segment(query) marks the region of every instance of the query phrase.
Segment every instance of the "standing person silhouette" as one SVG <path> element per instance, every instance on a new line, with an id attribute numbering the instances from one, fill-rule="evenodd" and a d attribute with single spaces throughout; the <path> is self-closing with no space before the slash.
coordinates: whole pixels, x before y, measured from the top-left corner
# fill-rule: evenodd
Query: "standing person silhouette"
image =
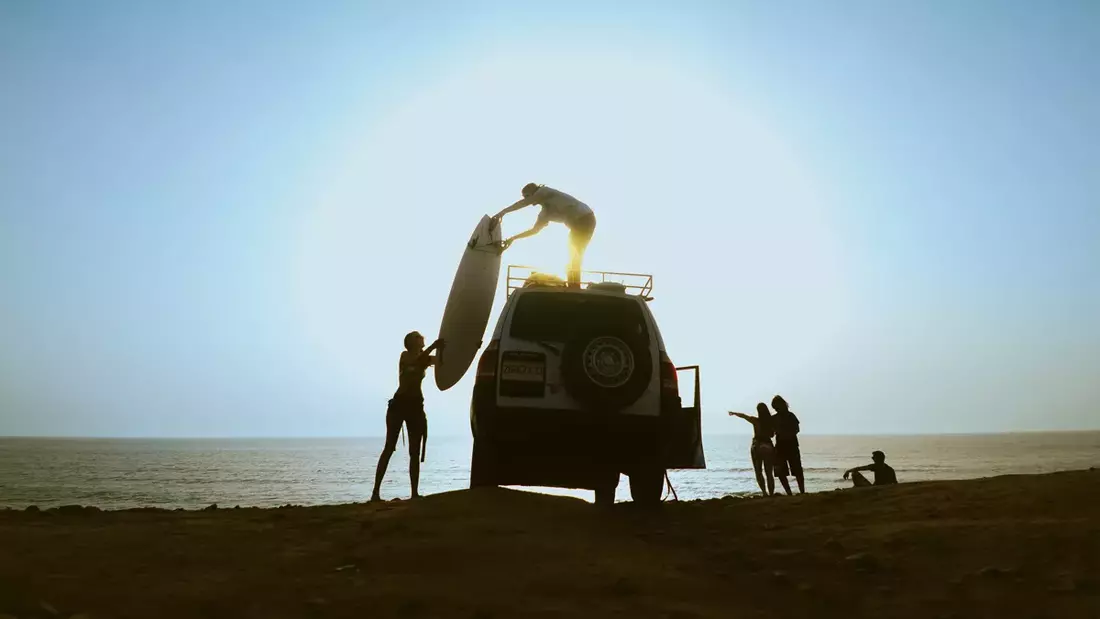
<path id="1" fill-rule="evenodd" d="M 526 231 L 504 240 L 502 244 L 502 251 L 508 248 L 516 240 L 535 235 L 551 222 L 564 223 L 569 229 L 570 261 L 567 273 L 568 287 L 580 288 L 581 266 L 584 253 L 593 235 L 596 225 L 596 219 L 592 209 L 579 200 L 565 193 L 543 185 L 529 183 L 521 189 L 523 198 L 502 210 L 493 217 L 499 221 L 504 215 L 532 205 L 541 205 L 542 209 L 533 227 Z"/>
<path id="2" fill-rule="evenodd" d="M 766 404 L 761 402 L 756 405 L 758 416 L 752 416 L 737 412 L 730 411 L 729 415 L 741 418 L 751 423 L 754 427 L 754 433 L 751 444 L 750 453 L 757 481 L 762 493 L 766 496 L 774 495 L 775 485 L 773 470 L 774 448 L 772 442 L 772 436 L 774 432 L 771 414 Z"/>
<path id="3" fill-rule="evenodd" d="M 437 340 L 425 351 L 423 336 L 414 330 L 404 337 L 405 350 L 401 354 L 399 360 L 399 386 L 393 397 L 389 400 L 386 418 L 387 433 L 385 445 L 378 461 L 374 488 L 370 501 L 380 501 L 380 487 L 397 443 L 403 423 L 407 429 L 410 454 L 410 472 L 411 498 L 419 498 L 418 489 L 420 465 L 424 458 L 426 447 L 427 425 L 422 388 L 422 383 L 427 367 L 434 365 L 436 358 L 430 354 L 436 350 L 442 351 L 445 344 L 443 340 Z"/>
<path id="4" fill-rule="evenodd" d="M 793 474 L 797 482 L 800 494 L 805 492 L 804 476 L 798 440 L 797 436 L 800 430 L 800 424 L 798 418 L 790 410 L 787 402 L 781 396 L 777 395 L 772 399 L 772 407 L 775 411 L 773 418 L 775 433 L 775 446 L 776 460 L 775 473 L 788 496 L 792 493 L 786 476 Z"/>

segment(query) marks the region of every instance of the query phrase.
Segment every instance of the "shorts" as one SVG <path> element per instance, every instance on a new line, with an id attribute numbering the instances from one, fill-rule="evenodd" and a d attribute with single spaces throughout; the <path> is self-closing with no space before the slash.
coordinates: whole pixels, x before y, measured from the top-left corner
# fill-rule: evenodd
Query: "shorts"
<path id="1" fill-rule="evenodd" d="M 793 474 L 797 478 L 802 476 L 803 472 L 799 447 L 797 444 L 781 443 L 777 441 L 775 448 L 775 474 L 780 477 L 785 477 Z"/>
<path id="2" fill-rule="evenodd" d="M 570 244 L 577 252 L 583 252 L 589 243 L 594 233 L 596 225 L 596 219 L 594 214 L 588 214 L 572 222 L 569 227 L 570 229 L 569 238 Z"/>
<path id="3" fill-rule="evenodd" d="M 751 447 L 750 452 L 754 462 L 759 461 L 770 465 L 774 460 L 774 456 L 775 450 L 770 440 L 766 440 L 756 441 L 754 440 Z"/>
<path id="4" fill-rule="evenodd" d="M 407 430 L 410 456 L 414 458 L 419 457 L 423 462 L 426 451 L 427 422 L 422 400 L 407 400 L 396 397 L 389 401 L 386 417 L 387 432 L 384 450 L 389 453 L 395 451 L 403 423 Z"/>

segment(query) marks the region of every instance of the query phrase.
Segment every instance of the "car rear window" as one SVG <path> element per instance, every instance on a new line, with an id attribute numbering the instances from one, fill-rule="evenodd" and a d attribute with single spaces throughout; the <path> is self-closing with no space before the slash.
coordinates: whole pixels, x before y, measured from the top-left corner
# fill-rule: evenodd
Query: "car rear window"
<path id="1" fill-rule="evenodd" d="M 569 293 L 528 292 L 520 296 L 514 311 L 509 331 L 510 337 L 540 341 L 564 342 L 577 324 L 595 322 L 612 321 L 621 325 L 628 325 L 640 335 L 647 335 L 646 323 L 639 304 L 635 299 L 609 296 Z"/>

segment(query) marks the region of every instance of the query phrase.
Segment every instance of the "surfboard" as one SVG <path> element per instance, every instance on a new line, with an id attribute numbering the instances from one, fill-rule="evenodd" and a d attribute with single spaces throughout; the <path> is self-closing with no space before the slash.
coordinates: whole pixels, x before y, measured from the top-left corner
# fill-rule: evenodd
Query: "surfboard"
<path id="1" fill-rule="evenodd" d="M 485 331 L 491 312 L 500 270 L 501 256 L 499 245 L 501 238 L 500 226 L 493 224 L 492 218 L 486 215 L 481 219 L 467 243 L 458 267 L 444 311 L 439 336 L 447 342 L 444 351 L 438 355 L 434 373 L 436 385 L 441 391 L 445 391 L 461 380 L 471 365 L 481 347 Z"/>

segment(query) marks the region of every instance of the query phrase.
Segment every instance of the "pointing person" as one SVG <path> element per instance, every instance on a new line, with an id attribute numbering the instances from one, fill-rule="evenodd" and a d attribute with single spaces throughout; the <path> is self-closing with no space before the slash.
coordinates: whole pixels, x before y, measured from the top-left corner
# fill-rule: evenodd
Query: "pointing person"
<path id="1" fill-rule="evenodd" d="M 752 416 L 737 412 L 729 411 L 729 415 L 738 417 L 752 423 L 754 430 L 750 451 L 751 460 L 755 471 L 757 481 L 762 493 L 766 496 L 774 495 L 775 487 L 773 472 L 774 447 L 772 441 L 774 430 L 770 411 L 765 403 L 757 403 L 757 416 Z"/>
<path id="2" fill-rule="evenodd" d="M 521 189 L 523 198 L 497 213 L 494 218 L 498 220 L 507 214 L 532 205 L 541 205 L 541 211 L 533 227 L 526 231 L 506 239 L 502 244 L 502 249 L 506 249 L 516 240 L 533 236 L 552 222 L 564 223 L 569 229 L 570 261 L 567 273 L 568 286 L 576 288 L 580 288 L 581 265 L 584 253 L 593 235 L 597 223 L 593 210 L 582 202 L 570 195 L 543 185 L 529 183 Z"/>

